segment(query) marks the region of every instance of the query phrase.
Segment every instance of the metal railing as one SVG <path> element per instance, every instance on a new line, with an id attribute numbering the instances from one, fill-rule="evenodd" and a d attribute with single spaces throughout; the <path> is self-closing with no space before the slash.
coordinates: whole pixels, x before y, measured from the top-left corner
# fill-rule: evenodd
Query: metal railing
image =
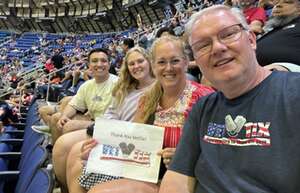
<path id="1" fill-rule="evenodd" d="M 47 85 L 48 83 L 47 95 L 46 99 L 48 99 L 49 92 L 49 88 L 51 83 L 50 80 L 52 75 L 59 72 L 64 70 L 73 66 L 75 64 L 68 64 L 70 65 L 66 65 L 61 68 L 51 72 L 47 74 L 43 73 L 39 74 L 37 73 L 42 71 L 38 71 L 41 70 L 43 67 L 43 65 L 41 65 L 32 69 L 21 74 L 23 79 L 25 82 L 25 84 L 29 85 L 33 83 L 37 83 L 42 78 L 48 78 L 48 80 Z M 1 98 L 13 93 L 17 93 L 17 88 L 15 89 L 11 89 L 5 92 L 0 94 L 0 98 Z M 34 78 L 36 79 L 26 82 L 27 81 L 31 79 Z"/>

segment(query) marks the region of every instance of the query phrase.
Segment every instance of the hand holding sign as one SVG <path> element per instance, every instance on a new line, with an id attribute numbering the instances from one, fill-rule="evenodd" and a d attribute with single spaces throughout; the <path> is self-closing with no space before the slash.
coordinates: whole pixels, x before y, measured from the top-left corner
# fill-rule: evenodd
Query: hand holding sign
<path id="1" fill-rule="evenodd" d="M 95 123 L 95 128 L 93 137 L 100 143 L 93 148 L 88 159 L 87 168 L 87 172 L 99 173 L 113 176 L 117 176 L 155 183 L 158 181 L 158 176 L 161 157 L 156 153 L 162 148 L 163 140 L 164 128 L 148 125 L 115 120 L 110 120 L 98 118 Z M 84 159 L 91 149 L 95 145 L 93 141 L 87 142 L 82 150 Z M 172 157 L 174 150 L 166 150 L 164 155 L 167 157 Z"/>
<path id="2" fill-rule="evenodd" d="M 80 156 L 81 160 L 85 161 L 88 160 L 88 159 L 90 152 L 98 143 L 95 139 L 89 139 L 83 142 L 85 143 L 82 144 Z"/>

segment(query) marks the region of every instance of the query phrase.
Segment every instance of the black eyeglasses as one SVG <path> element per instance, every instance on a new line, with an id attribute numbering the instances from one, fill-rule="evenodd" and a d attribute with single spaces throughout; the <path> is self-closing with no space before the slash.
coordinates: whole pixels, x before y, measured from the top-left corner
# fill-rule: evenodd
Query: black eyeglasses
<path id="1" fill-rule="evenodd" d="M 240 38 L 242 33 L 241 32 L 246 29 L 241 25 L 243 24 L 234 24 L 234 25 L 227 27 L 218 32 L 217 37 L 218 40 L 222 43 L 226 45 L 230 44 L 236 41 Z M 206 39 L 201 39 L 196 42 L 193 44 L 191 46 L 195 57 L 200 57 L 207 54 L 211 52 L 213 45 L 212 39 L 210 38 L 204 38 Z"/>

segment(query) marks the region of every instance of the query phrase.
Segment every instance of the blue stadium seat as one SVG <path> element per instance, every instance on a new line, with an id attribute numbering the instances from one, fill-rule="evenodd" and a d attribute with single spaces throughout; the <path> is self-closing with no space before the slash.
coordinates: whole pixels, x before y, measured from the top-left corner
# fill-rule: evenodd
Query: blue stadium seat
<path id="1" fill-rule="evenodd" d="M 5 143 L 0 143 L 0 152 L 10 152 L 12 148 L 11 147 L 11 146 Z"/>
<path id="2" fill-rule="evenodd" d="M 1 158 L 0 159 L 0 172 L 3 171 L 7 171 L 8 167 L 7 169 L 7 161 L 5 159 Z M 4 189 L 3 191 L 4 187 L 4 183 L 2 182 L 0 182 L 0 193 L 4 193 Z"/>
<path id="3" fill-rule="evenodd" d="M 9 189 L 9 192 L 5 192 L 8 193 L 13 193 L 11 192 L 20 193 L 24 193 L 24 190 L 27 190 L 35 174 L 39 168 L 43 167 L 45 163 L 48 158 L 48 154 L 47 150 L 43 147 L 38 145 L 34 149 L 30 154 L 29 157 L 24 160 L 24 164 L 20 168 L 18 171 L 1 171 L 0 174 L 0 187 L 2 186 L 11 187 L 15 187 L 15 190 L 13 191 Z M 11 185 L 16 185 L 17 186 L 13 186 Z M 25 159 L 24 156 L 23 159 Z"/>
<path id="4" fill-rule="evenodd" d="M 19 152 L 12 152 L 0 153 L 0 157 L 6 157 L 9 159 L 14 159 L 20 160 L 19 163 L 19 169 L 23 166 L 33 150 L 36 146 L 42 144 L 45 139 L 45 136 L 32 130 L 31 126 L 37 122 L 38 120 L 39 122 L 39 117 L 37 113 L 37 104 L 35 101 L 29 108 L 24 131 L 23 135 L 23 139 L 16 138 L 16 133 L 14 132 L 20 132 L 19 130 L 15 131 L 7 131 L 7 134 L 14 137 L 3 139 L 0 138 L 0 142 L 4 143 L 8 145 L 13 146 L 15 151 L 21 151 Z"/>
<path id="5" fill-rule="evenodd" d="M 53 189 L 54 181 L 50 171 L 44 168 L 42 168 L 37 171 L 27 189 L 24 193 L 51 193 Z"/>

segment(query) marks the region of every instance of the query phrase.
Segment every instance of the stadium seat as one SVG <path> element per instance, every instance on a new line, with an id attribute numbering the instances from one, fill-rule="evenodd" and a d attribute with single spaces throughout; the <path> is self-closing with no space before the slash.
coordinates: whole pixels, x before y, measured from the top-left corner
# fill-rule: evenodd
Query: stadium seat
<path id="1" fill-rule="evenodd" d="M 45 163 L 48 158 L 48 154 L 46 149 L 44 147 L 37 145 L 34 149 L 30 154 L 27 159 L 23 157 L 24 161 L 22 162 L 24 162 L 23 166 L 21 166 L 19 170 L 13 171 L 1 171 L 0 174 L 0 187 L 4 185 L 4 193 L 13 193 L 11 192 L 20 193 L 24 193 L 24 192 L 29 186 L 35 174 L 39 168 L 43 167 Z M 15 191 L 11 190 L 12 187 L 15 187 Z"/>
<path id="2" fill-rule="evenodd" d="M 53 189 L 54 181 L 50 171 L 44 168 L 40 168 L 35 174 L 32 180 L 27 189 L 24 193 L 51 193 Z"/>

